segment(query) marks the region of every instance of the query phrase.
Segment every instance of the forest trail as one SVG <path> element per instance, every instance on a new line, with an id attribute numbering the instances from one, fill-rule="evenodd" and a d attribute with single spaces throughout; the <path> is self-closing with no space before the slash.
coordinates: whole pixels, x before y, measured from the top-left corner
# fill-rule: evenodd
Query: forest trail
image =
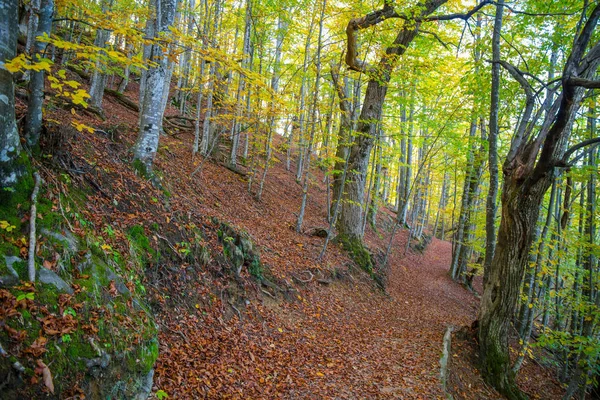
<path id="1" fill-rule="evenodd" d="M 338 245 L 332 243 L 323 262 L 315 262 L 324 239 L 305 234 L 299 235 L 292 228 L 300 198 L 300 188 L 281 163 L 275 165 L 268 176 L 263 199 L 260 203 L 247 193 L 247 180 L 218 165 L 206 162 L 194 185 L 190 177 L 197 161 L 164 164 L 169 181 L 177 185 L 172 207 L 188 213 L 192 209 L 206 216 L 215 216 L 247 231 L 261 248 L 261 257 L 277 278 L 299 289 L 294 301 L 276 299 L 258 289 L 240 290 L 225 282 L 220 294 L 235 292 L 248 301 L 241 323 L 236 310 L 229 313 L 230 319 L 222 318 L 222 310 L 229 309 L 234 300 L 215 299 L 221 306 L 174 313 L 171 308 L 161 316 L 164 326 L 155 385 L 176 398 L 388 398 L 427 399 L 444 398 L 439 377 L 443 334 L 447 327 L 469 325 L 476 316 L 478 302 L 472 294 L 449 278 L 447 272 L 451 257 L 451 244 L 434 238 L 423 254 L 411 249 L 403 256 L 407 234 L 406 230 L 398 230 L 389 262 L 387 294 L 376 288 L 371 279 L 355 268 Z M 323 174 L 315 170 L 314 184 L 308 206 L 306 228 L 323 226 L 325 217 Z M 374 254 L 380 254 L 388 243 L 392 212 L 384 208 L 379 214 L 379 233 L 367 227 L 366 242 Z M 328 285 L 318 284 L 315 278 L 307 285 L 292 278 L 300 276 L 308 278 L 307 269 L 316 273 L 349 268 L 350 274 L 342 272 L 341 278 Z M 203 299 L 213 297 L 206 287 L 196 287 Z M 187 150 L 174 141 L 167 146 L 174 152 Z M 261 296 L 252 295 L 253 290 Z"/>
<path id="2" fill-rule="evenodd" d="M 219 390 L 219 395 L 209 389 L 205 380 L 197 387 L 199 396 L 221 396 L 229 392 L 232 396 L 271 397 L 282 395 L 287 398 L 390 398 L 425 399 L 444 398 L 439 378 L 442 340 L 447 325 L 468 325 L 476 315 L 476 303 L 474 296 L 448 278 L 447 271 L 451 251 L 449 243 L 434 239 L 423 255 L 415 254 L 402 259 L 400 253 L 392 258 L 388 297 L 359 283 L 336 283 L 327 288 L 314 288 L 306 294 L 304 301 L 287 304 L 267 301 L 256 309 L 269 322 L 257 328 L 251 321 L 227 327 L 233 330 L 230 335 L 213 336 L 198 324 L 182 329 L 186 336 L 198 338 L 203 344 L 203 348 L 181 349 L 181 338 L 171 334 L 169 341 L 175 341 L 176 352 L 165 349 L 160 358 L 172 377 L 158 378 L 159 386 L 168 379 L 182 379 L 180 388 L 195 385 L 184 375 L 206 369 L 209 383 Z M 215 366 L 223 365 L 223 376 L 210 370 Z M 190 360 L 194 367 L 187 371 Z M 223 348 L 223 339 L 229 344 Z"/>

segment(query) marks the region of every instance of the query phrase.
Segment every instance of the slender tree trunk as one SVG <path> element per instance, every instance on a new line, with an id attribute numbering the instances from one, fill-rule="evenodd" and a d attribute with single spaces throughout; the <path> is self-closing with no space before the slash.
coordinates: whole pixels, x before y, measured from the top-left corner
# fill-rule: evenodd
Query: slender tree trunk
<path id="1" fill-rule="evenodd" d="M 489 185 L 486 207 L 486 249 L 484 263 L 484 271 L 489 268 L 492 261 L 496 242 L 496 231 L 495 222 L 497 206 L 498 182 L 498 151 L 497 146 L 499 131 L 498 123 L 499 101 L 500 79 L 500 39 L 504 6 L 504 0 L 498 0 L 496 7 L 496 12 L 493 31 L 492 44 L 493 61 L 492 66 L 492 78 L 491 101 L 489 129 L 488 143 L 489 147 L 488 151 Z"/>
<path id="2" fill-rule="evenodd" d="M 307 80 L 307 73 L 310 54 L 310 43 L 313 31 L 313 25 L 311 22 L 306 39 L 304 49 L 304 57 L 302 73 L 302 78 L 300 92 L 300 99 L 298 112 L 299 116 L 299 128 L 298 151 L 298 159 L 296 169 L 296 181 L 300 182 L 302 175 L 304 163 L 304 139 L 306 126 L 305 121 L 305 104 Z"/>
<path id="3" fill-rule="evenodd" d="M 316 74 L 313 100 L 311 116 L 311 128 L 310 135 L 306 157 L 306 165 L 303 180 L 302 200 L 297 222 L 296 231 L 301 232 L 307 202 L 310 179 L 310 163 L 313 151 L 317 121 L 317 111 L 320 87 L 321 69 L 322 34 L 323 32 L 323 21 L 325 16 L 326 0 L 323 0 L 320 14 L 318 40 L 315 63 L 316 67 Z"/>
<path id="4" fill-rule="evenodd" d="M 99 57 L 95 63 L 95 64 L 90 83 L 90 88 L 89 92 L 90 96 L 90 104 L 98 109 L 102 109 L 102 104 L 105 86 L 106 86 L 107 76 L 105 72 L 105 69 Z M 98 29 L 96 32 L 96 37 L 94 43 L 95 46 L 101 49 L 104 49 L 108 40 L 110 36 L 110 31 L 103 29 Z M 112 8 L 113 0 L 102 0 L 102 12 L 107 13 Z M 104 50 L 100 50 L 100 54 L 104 53 Z"/>
<path id="5" fill-rule="evenodd" d="M 126 90 L 129 83 L 130 71 L 130 65 L 128 64 L 125 68 L 123 74 L 123 79 L 122 79 L 117 90 L 119 94 L 120 93 L 123 94 Z M 132 53 L 134 48 L 132 43 L 127 43 L 126 48 L 126 53 L 128 58 L 132 57 Z"/>
<path id="6" fill-rule="evenodd" d="M 230 164 L 235 167 L 237 165 L 237 161 L 240 133 L 243 95 L 245 87 L 245 76 L 240 73 L 237 94 L 237 103 L 235 109 L 235 116 L 233 121 L 231 134 L 232 138 L 232 145 L 230 157 Z M 246 3 L 245 20 L 244 35 L 242 47 L 243 57 L 242 66 L 247 69 L 250 69 L 252 64 L 252 59 L 250 54 L 251 50 L 251 37 L 252 15 L 252 0 L 247 0 Z"/>
<path id="7" fill-rule="evenodd" d="M 269 108 L 272 115 L 269 120 L 268 136 L 266 142 L 266 156 L 265 165 L 257 196 L 258 200 L 261 200 L 264 185 L 271 160 L 272 146 L 272 138 L 275 128 L 276 123 L 274 105 L 274 96 L 278 93 L 280 76 L 280 67 L 283 41 L 287 27 L 281 15 L 278 19 L 278 24 L 277 37 L 275 47 L 275 57 L 273 69 L 273 74 L 271 82 L 271 87 L 273 91 Z"/>
<path id="8" fill-rule="evenodd" d="M 42 113 L 44 94 L 44 87 L 45 73 L 43 69 L 39 71 L 31 71 L 28 89 L 29 98 L 25 128 L 25 134 L 27 146 L 33 149 L 38 146 L 42 125 Z M 45 34 L 49 36 L 52 25 L 52 18 L 54 10 L 54 4 L 53 0 L 42 0 L 39 11 L 39 19 L 36 25 L 38 31 L 30 33 L 36 37 L 41 36 Z M 33 59 L 37 60 L 41 59 L 46 48 L 46 43 L 34 39 L 33 46 Z"/>

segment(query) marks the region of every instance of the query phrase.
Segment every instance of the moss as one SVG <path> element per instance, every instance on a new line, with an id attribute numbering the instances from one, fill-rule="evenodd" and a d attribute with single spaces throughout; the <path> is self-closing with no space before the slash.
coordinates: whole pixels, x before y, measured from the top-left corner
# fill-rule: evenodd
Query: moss
<path id="1" fill-rule="evenodd" d="M 140 373 L 144 374 L 148 373 L 155 363 L 158 357 L 159 347 L 158 340 L 154 338 L 145 343 L 144 345 L 137 347 L 136 351 L 130 352 L 126 354 L 125 359 L 128 369 L 140 372 Z"/>
<path id="2" fill-rule="evenodd" d="M 134 225 L 127 231 L 127 235 L 131 244 L 134 248 L 139 257 L 139 260 L 142 265 L 146 265 L 153 262 L 157 262 L 160 256 L 160 252 L 152 247 L 149 239 L 146 235 L 143 227 L 139 225 Z"/>
<path id="3" fill-rule="evenodd" d="M 146 166 L 142 161 L 138 159 L 134 159 L 132 163 L 133 169 L 142 177 L 146 179 L 148 179 L 151 175 L 148 170 Z"/>
<path id="4" fill-rule="evenodd" d="M 28 206 L 34 185 L 34 180 L 32 174 L 32 168 L 26 153 L 22 151 L 11 167 L 11 171 L 15 171 L 21 176 L 14 188 L 10 189 L 6 188 L 0 188 L 0 216 L 0 220 L 8 220 L 8 217 L 15 215 L 19 204 L 23 207 Z M 0 163 L 0 168 L 6 168 L 4 163 Z M 9 220 L 9 222 L 15 222 Z"/>
<path id="5" fill-rule="evenodd" d="M 255 257 L 251 263 L 248 269 L 251 275 L 257 279 L 258 280 L 262 280 L 263 278 L 264 269 L 263 266 L 258 258 L 259 257 Z"/>
<path id="6" fill-rule="evenodd" d="M 58 300 L 61 293 L 56 290 L 54 286 L 50 285 L 42 284 L 38 282 L 36 285 L 36 294 L 35 292 L 36 301 L 42 304 L 47 306 L 49 311 L 54 312 L 58 312 Z"/>
<path id="7" fill-rule="evenodd" d="M 360 239 L 346 235 L 338 235 L 336 240 L 342 245 L 343 249 L 347 251 L 355 263 L 361 268 L 369 274 L 373 274 L 373 263 L 371 254 L 362 243 Z"/>

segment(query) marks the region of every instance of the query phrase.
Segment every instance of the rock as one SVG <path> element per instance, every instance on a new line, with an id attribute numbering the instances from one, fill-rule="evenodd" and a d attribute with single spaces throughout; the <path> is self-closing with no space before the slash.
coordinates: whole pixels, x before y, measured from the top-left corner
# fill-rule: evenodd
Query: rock
<path id="1" fill-rule="evenodd" d="M 14 256 L 4 256 L 5 261 L 6 265 L 9 275 L 0 276 L 0 287 L 6 288 L 7 287 L 11 287 L 16 285 L 20 283 L 19 275 L 13 267 L 14 264 L 18 262 L 24 262 L 21 258 Z"/>
<path id="2" fill-rule="evenodd" d="M 119 294 L 130 296 L 131 295 L 130 291 L 119 276 L 114 273 L 110 268 L 107 268 L 107 279 L 115 282 L 115 286 Z"/>
<path id="3" fill-rule="evenodd" d="M 57 274 L 50 270 L 42 267 L 38 270 L 37 274 L 38 276 L 38 280 L 42 283 L 55 286 L 58 290 L 69 294 L 73 294 L 73 289 L 61 278 Z"/>
<path id="4" fill-rule="evenodd" d="M 231 260 L 235 269 L 236 269 L 236 273 L 239 275 L 240 273 L 245 260 L 244 254 L 240 248 L 239 247 L 232 244 L 231 247 Z"/>
<path id="5" fill-rule="evenodd" d="M 103 351 L 100 357 L 92 359 L 84 359 L 89 374 L 98 379 L 101 375 L 101 371 L 106 369 L 109 367 L 111 359 L 110 355 Z"/>
<path id="6" fill-rule="evenodd" d="M 247 259 L 251 260 L 253 257 L 253 245 L 250 239 L 242 235 L 240 235 L 239 240 L 239 244 L 243 253 Z"/>
<path id="7" fill-rule="evenodd" d="M 0 288 L 6 288 L 18 285 L 20 281 L 19 278 L 11 274 L 11 275 L 0 276 Z"/>
<path id="8" fill-rule="evenodd" d="M 134 398 L 136 400 L 146 400 L 149 396 L 152 390 L 153 383 L 154 369 L 151 369 L 148 373 L 143 379 L 139 391 Z"/>
<path id="9" fill-rule="evenodd" d="M 25 261 L 18 257 L 14 256 L 4 256 L 7 268 L 13 277 L 14 276 L 18 281 L 19 277 L 19 276 L 15 269 L 14 270 L 13 265 L 17 262 L 21 262 Z"/>
<path id="10" fill-rule="evenodd" d="M 72 253 L 76 252 L 78 248 L 78 242 L 74 235 L 70 231 L 66 230 L 64 235 L 60 233 L 51 231 L 43 227 L 39 232 L 43 235 L 48 236 L 60 242 L 64 246 Z"/>

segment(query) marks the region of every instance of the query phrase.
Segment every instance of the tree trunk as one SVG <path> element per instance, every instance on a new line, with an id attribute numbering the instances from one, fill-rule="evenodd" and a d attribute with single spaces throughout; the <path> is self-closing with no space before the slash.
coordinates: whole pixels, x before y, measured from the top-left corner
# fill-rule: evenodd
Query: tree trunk
<path id="1" fill-rule="evenodd" d="M 315 63 L 316 65 L 316 74 L 313 100 L 311 116 L 311 127 L 309 140 L 306 157 L 306 165 L 303 180 L 302 200 L 297 222 L 296 231 L 301 232 L 307 202 L 310 179 L 310 163 L 313 151 L 317 121 L 317 112 L 320 86 L 321 72 L 321 57 L 322 45 L 323 21 L 325 16 L 326 0 L 323 0 L 321 10 L 319 21 L 319 27 L 318 40 Z"/>
<path id="2" fill-rule="evenodd" d="M 492 63 L 492 78 L 491 101 L 488 142 L 489 146 L 488 153 L 489 187 L 486 206 L 486 247 L 484 263 L 484 270 L 488 268 L 491 263 L 495 249 L 496 239 L 496 233 L 495 222 L 497 206 L 498 180 L 498 151 L 497 146 L 499 131 L 498 123 L 499 101 L 500 77 L 500 39 L 504 6 L 504 0 L 498 0 L 496 8 L 496 12 L 493 31 L 492 44 L 492 56 L 494 63 Z"/>
<path id="3" fill-rule="evenodd" d="M 28 147 L 34 149 L 38 146 L 42 125 L 42 111 L 44 96 L 44 90 L 45 74 L 44 70 L 36 71 L 30 71 L 30 80 L 28 90 L 29 97 L 25 129 L 25 135 Z M 45 34 L 49 36 L 52 25 L 52 18 L 54 10 L 54 4 L 53 0 L 42 0 L 40 7 L 36 33 L 30 32 L 33 36 L 37 37 Z M 34 39 L 33 46 L 33 60 L 40 60 L 48 44 Z"/>
<path id="4" fill-rule="evenodd" d="M 304 163 L 304 151 L 305 122 L 305 104 L 307 80 L 307 74 L 310 52 L 310 42 L 313 31 L 313 23 L 311 22 L 305 42 L 304 51 L 304 56 L 300 94 L 300 99 L 298 112 L 299 116 L 299 128 L 298 151 L 298 156 L 296 170 L 296 181 L 300 182 L 302 175 Z"/>
<path id="5" fill-rule="evenodd" d="M 0 202 L 5 199 L 10 200 L 18 190 L 27 190 L 27 188 L 20 188 L 20 185 L 28 174 L 27 170 L 28 162 L 26 156 L 22 151 L 15 116 L 14 82 L 12 74 L 4 68 L 0 68 L 0 187 L 14 190 L 0 190 Z M 16 56 L 16 52 L 18 29 L 17 25 L 18 17 L 18 2 L 11 0 L 0 0 L 0 63 L 8 62 Z"/>
<path id="6" fill-rule="evenodd" d="M 105 72 L 105 68 L 102 63 L 100 57 L 96 60 L 90 83 L 90 104 L 98 109 L 102 109 L 102 102 L 104 93 L 104 89 L 106 85 L 107 76 Z M 103 29 L 98 29 L 96 32 L 96 37 L 94 43 L 95 46 L 99 48 L 104 49 L 110 36 L 110 31 Z M 107 13 L 112 7 L 113 0 L 102 0 L 102 12 Z M 102 49 L 101 53 L 103 53 Z"/>
<path id="7" fill-rule="evenodd" d="M 562 76 L 562 93 L 536 134 L 528 138 L 518 133 L 514 137 L 503 167 L 504 183 L 502 194 L 502 210 L 496 250 L 485 283 L 479 314 L 479 343 L 482 375 L 486 381 L 510 399 L 521 399 L 525 397 L 516 386 L 514 374 L 511 369 L 508 342 L 508 333 L 515 309 L 524 272 L 542 200 L 554 177 L 556 167 L 569 164 L 568 158 L 579 146 L 566 150 L 572 125 L 585 91 L 572 77 L 585 80 L 593 78 L 600 63 L 600 44 L 596 44 L 586 53 L 590 39 L 600 17 L 600 4 L 597 4 L 574 41 L 572 50 L 566 62 Z M 524 88 L 527 98 L 531 100 L 531 90 L 527 83 L 522 81 L 513 68 L 511 72 Z"/>
<path id="8" fill-rule="evenodd" d="M 148 69 L 146 81 L 146 87 L 141 106 L 140 132 L 134 147 L 134 160 L 139 161 L 147 173 L 152 172 L 153 161 L 158 147 L 160 131 L 161 121 L 158 120 L 162 114 L 161 107 L 167 69 L 167 61 L 160 46 L 158 44 L 152 45 L 151 56 L 151 61 L 156 64 Z M 154 23 L 156 27 L 155 31 L 157 35 L 168 32 L 168 28 L 173 24 L 175 16 L 177 0 L 153 0 L 154 10 L 156 14 L 156 18 Z"/>

